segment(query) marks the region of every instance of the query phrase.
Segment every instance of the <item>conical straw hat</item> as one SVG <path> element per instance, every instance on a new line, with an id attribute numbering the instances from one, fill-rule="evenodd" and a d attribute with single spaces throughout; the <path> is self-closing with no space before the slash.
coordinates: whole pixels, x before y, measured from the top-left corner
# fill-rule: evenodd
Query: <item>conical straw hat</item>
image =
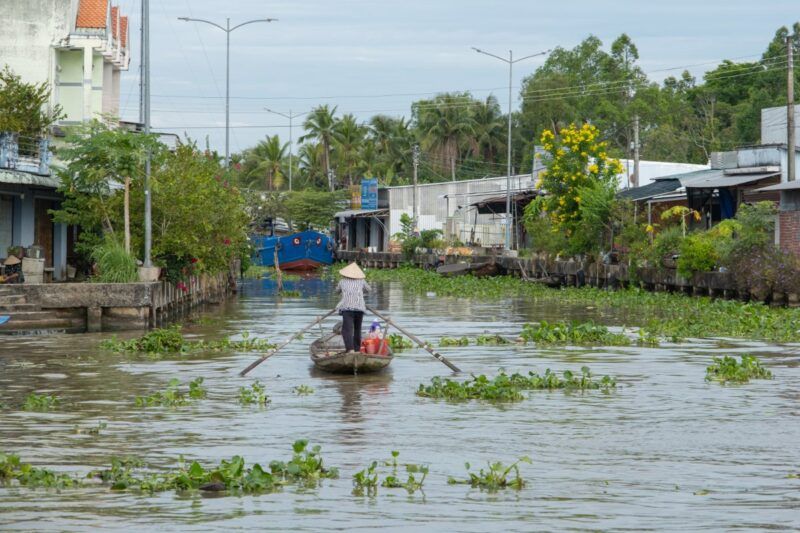
<path id="1" fill-rule="evenodd" d="M 341 276 L 353 279 L 365 279 L 365 275 L 364 273 L 355 262 L 353 262 L 338 272 Z"/>
<path id="2" fill-rule="evenodd" d="M 4 264 L 6 266 L 12 266 L 21 263 L 20 259 L 13 255 L 9 255 L 6 260 Z"/>

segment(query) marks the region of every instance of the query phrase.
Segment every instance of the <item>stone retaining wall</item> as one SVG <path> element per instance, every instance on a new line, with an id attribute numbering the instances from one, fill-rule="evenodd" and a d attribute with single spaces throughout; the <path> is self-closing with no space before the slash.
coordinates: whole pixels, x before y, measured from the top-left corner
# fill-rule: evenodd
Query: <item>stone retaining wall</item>
<path id="1" fill-rule="evenodd" d="M 113 284 L 109 283 L 64 283 L 3 285 L 0 294 L 0 314 L 10 315 L 11 319 L 0 327 L 0 333 L 18 333 L 29 331 L 63 330 L 69 332 L 83 332 L 141 330 L 165 324 L 183 316 L 198 306 L 220 303 L 236 289 L 227 272 L 215 275 L 204 275 L 192 277 L 185 282 L 186 290 L 179 289 L 167 282 Z"/>

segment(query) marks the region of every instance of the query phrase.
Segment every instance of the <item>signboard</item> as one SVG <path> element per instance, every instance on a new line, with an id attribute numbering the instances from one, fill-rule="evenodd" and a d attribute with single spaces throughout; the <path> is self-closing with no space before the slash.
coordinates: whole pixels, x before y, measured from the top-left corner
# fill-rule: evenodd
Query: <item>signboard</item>
<path id="1" fill-rule="evenodd" d="M 373 210 L 378 208 L 378 180 L 375 178 L 371 179 L 362 179 L 361 184 L 361 209 L 368 210 Z"/>

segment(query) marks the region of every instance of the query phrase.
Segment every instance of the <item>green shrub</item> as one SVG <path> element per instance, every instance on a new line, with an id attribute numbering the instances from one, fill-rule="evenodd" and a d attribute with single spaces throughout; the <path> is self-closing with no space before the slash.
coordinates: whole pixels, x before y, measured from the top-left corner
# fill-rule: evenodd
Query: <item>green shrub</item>
<path id="1" fill-rule="evenodd" d="M 681 241 L 677 266 L 677 271 L 679 275 L 685 278 L 689 278 L 695 273 L 712 271 L 719 261 L 719 255 L 715 243 L 715 235 L 711 232 L 697 232 L 689 235 Z"/>
<path id="2" fill-rule="evenodd" d="M 683 240 L 684 239 L 681 227 L 675 226 L 663 230 L 655 237 L 652 245 L 646 253 L 645 258 L 654 266 L 660 269 L 664 267 L 663 259 L 667 257 L 671 257 L 678 254 Z"/>
<path id="3" fill-rule="evenodd" d="M 103 283 L 129 283 L 138 281 L 139 277 L 137 263 L 133 256 L 125 251 L 124 246 L 111 235 L 107 235 L 103 242 L 92 251 L 92 258 L 96 263 L 98 271 L 98 275 L 92 279 L 95 281 Z"/>

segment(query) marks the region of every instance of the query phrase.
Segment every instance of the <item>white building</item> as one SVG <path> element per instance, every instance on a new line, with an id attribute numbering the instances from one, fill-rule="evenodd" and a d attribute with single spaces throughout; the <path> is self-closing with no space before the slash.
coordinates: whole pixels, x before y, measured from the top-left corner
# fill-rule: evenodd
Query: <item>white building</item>
<path id="1" fill-rule="evenodd" d="M 130 60 L 129 43 L 129 19 L 107 0 L 0 0 L 0 12 L 3 16 L 3 30 L 0 34 L 0 68 L 8 66 L 27 83 L 48 83 L 52 86 L 51 105 L 60 104 L 67 116 L 59 123 L 74 124 L 100 117 L 104 114 L 119 115 L 120 86 L 121 72 L 128 69 Z"/>

